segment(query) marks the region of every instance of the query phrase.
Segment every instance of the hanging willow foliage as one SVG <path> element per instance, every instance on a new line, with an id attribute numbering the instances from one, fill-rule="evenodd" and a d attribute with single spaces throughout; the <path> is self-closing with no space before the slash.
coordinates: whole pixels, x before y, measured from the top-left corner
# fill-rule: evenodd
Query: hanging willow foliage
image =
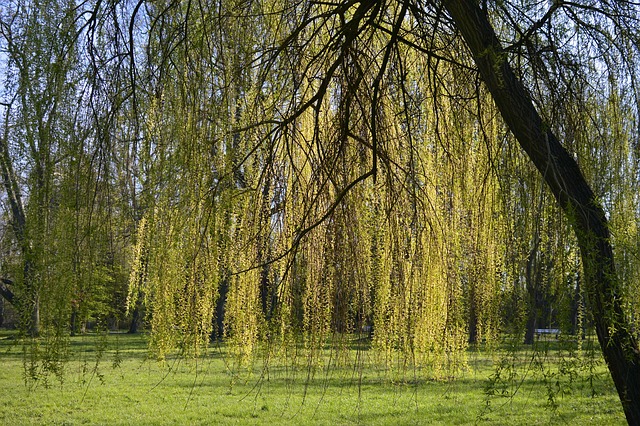
<path id="1" fill-rule="evenodd" d="M 0 11 L 3 92 L 0 162 L 8 231 L 2 237 L 2 295 L 19 311 L 21 328 L 33 349 L 26 367 L 33 377 L 46 369 L 59 374 L 69 334 L 81 332 L 85 324 L 118 327 L 128 274 L 127 310 L 137 312 L 144 301 L 153 350 L 160 359 L 177 350 L 192 357 L 205 353 L 211 339 L 223 339 L 242 366 L 276 354 L 301 354 L 312 368 L 326 361 L 326 349 L 334 351 L 330 362 L 341 363 L 354 339 L 372 345 L 375 361 L 402 375 L 410 367 L 435 377 L 448 377 L 466 367 L 466 348 L 495 342 L 506 333 L 532 344 L 537 327 L 560 328 L 564 334 L 580 334 L 592 321 L 585 313 L 585 299 L 614 306 L 616 322 L 597 328 L 603 343 L 625 327 L 626 348 L 633 347 L 640 324 L 640 217 L 637 58 L 637 7 L 629 2 L 595 2 L 587 8 L 571 2 L 482 2 L 484 10 L 460 15 L 482 19 L 487 37 L 461 38 L 465 25 L 455 9 L 478 6 L 476 1 L 431 2 L 242 0 L 183 2 L 171 0 L 87 2 L 14 0 Z M 584 290 L 582 266 L 573 233 L 541 177 L 515 145 L 487 91 L 492 76 L 507 83 L 495 66 L 498 60 L 516 73 L 536 103 L 528 115 L 540 116 L 540 135 L 551 130 L 568 154 L 558 176 L 577 163 L 589 182 L 583 191 L 596 197 L 578 205 L 598 215 L 604 231 L 601 270 L 619 265 L 590 284 L 609 283 L 619 295 Z M 475 41 L 492 38 L 498 56 L 469 55 Z M 555 155 L 537 159 L 544 178 L 551 177 L 541 165 Z M 554 192 L 560 201 L 571 187 Z"/>
<path id="2" fill-rule="evenodd" d="M 275 61 L 265 63 L 270 75 L 248 65 L 253 59 L 241 37 L 252 37 L 233 21 L 243 14 L 228 12 L 221 39 L 206 31 L 207 11 L 200 11 L 203 27 L 192 27 L 204 40 L 161 51 L 163 33 L 169 33 L 183 9 L 168 7 L 160 18 L 164 22 L 150 48 L 159 50 L 161 62 L 172 66 L 156 67 L 157 57 L 147 57 L 151 70 L 159 69 L 156 93 L 149 94 L 145 138 L 149 176 L 143 184 L 157 192 L 139 223 L 132 255 L 129 307 L 141 293 L 145 298 L 152 330 L 152 346 L 160 357 L 177 347 L 190 354 L 202 353 L 215 321 L 222 321 L 224 335 L 240 360 L 250 360 L 262 343 L 291 343 L 300 335 L 310 359 L 316 359 L 328 341 L 341 345 L 342 336 L 372 330 L 373 344 L 390 368 L 411 363 L 428 366 L 437 375 L 449 375 L 464 366 L 467 343 L 491 339 L 499 332 L 498 307 L 499 291 L 507 284 L 499 271 L 504 262 L 503 209 L 491 160 L 498 147 L 492 144 L 499 131 L 489 105 L 482 104 L 479 96 L 461 100 L 441 91 L 441 83 L 432 79 L 436 71 L 444 78 L 467 83 L 443 64 L 434 70 L 431 60 L 408 49 L 388 50 L 389 34 L 360 33 L 345 50 L 325 51 L 333 27 L 345 24 L 336 13 L 318 19 L 298 33 L 300 40 L 308 39 L 303 50 L 291 42 Z M 281 123 L 262 123 L 255 117 L 284 116 Z M 333 82 L 317 79 L 328 65 L 333 72 Z M 330 6 L 317 5 L 301 14 L 320 14 Z M 373 98 L 377 99 L 373 118 L 365 100 Z M 269 15 L 255 25 L 277 26 Z M 488 118 L 480 122 L 474 112 L 481 106 Z M 329 54 L 327 63 L 315 60 L 315 53 Z M 406 100 L 402 108 L 392 100 L 399 96 Z M 223 72 L 210 68 L 211 57 Z M 218 56 L 229 48 L 234 55 Z M 352 10 L 352 20 L 363 19 Z M 390 61 L 398 66 L 380 67 Z M 280 88 L 263 92 L 264 87 Z"/>
<path id="3" fill-rule="evenodd" d="M 425 374 L 445 378 L 465 368 L 468 345 L 496 343 L 501 332 L 508 331 L 519 337 L 540 321 L 574 330 L 582 301 L 575 240 L 539 179 L 520 153 L 513 152 L 506 129 L 471 67 L 413 49 L 425 41 L 402 3 L 375 14 L 364 6 L 304 3 L 302 8 L 283 0 L 258 3 L 224 2 L 211 9 L 188 10 L 173 3 L 149 10 L 151 25 L 146 62 L 152 87 L 137 96 L 144 120 L 139 190 L 145 202 L 132 252 L 129 306 L 141 295 L 146 301 L 154 349 L 161 358 L 176 348 L 193 355 L 202 353 L 210 337 L 224 338 L 242 366 L 258 356 L 300 347 L 306 361 L 319 364 L 327 345 L 339 352 L 352 337 L 370 336 L 373 348 L 387 368 L 401 372 L 409 365 L 424 367 Z M 621 103 L 612 96 L 610 116 L 582 118 L 583 110 L 563 112 L 577 123 L 592 123 L 571 128 L 576 156 L 597 168 L 592 175 L 603 174 L 586 139 L 594 127 L 612 128 L 621 165 L 628 163 L 630 129 L 616 129 Z M 637 254 L 637 196 L 630 188 L 629 170 L 616 171 L 620 197 L 611 200 L 612 211 L 624 212 L 612 218 L 613 233 L 624 257 Z M 446 34 L 429 40 L 432 52 L 452 51 L 461 42 Z M 630 295 L 637 294 L 637 263 L 625 260 Z M 395 31 L 380 31 L 361 22 L 373 16 Z M 540 304 L 559 306 L 565 313 L 539 314 Z M 182 43 L 171 44 L 175 33 L 185 35 Z M 637 312 L 637 303 L 629 296 L 630 312 Z M 190 33 L 182 34 L 187 16 Z"/>

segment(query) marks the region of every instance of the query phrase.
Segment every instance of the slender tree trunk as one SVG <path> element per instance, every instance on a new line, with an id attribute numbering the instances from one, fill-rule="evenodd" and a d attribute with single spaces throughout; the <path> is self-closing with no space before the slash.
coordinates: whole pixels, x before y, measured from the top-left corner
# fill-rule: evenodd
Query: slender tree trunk
<path id="1" fill-rule="evenodd" d="M 216 323 L 214 329 L 214 338 L 221 340 L 224 336 L 224 323 L 226 307 L 226 303 L 227 295 L 229 288 L 229 279 L 226 275 L 220 282 L 219 289 L 219 293 L 218 298 L 216 302 L 215 315 L 215 319 Z"/>
<path id="2" fill-rule="evenodd" d="M 470 345 L 474 345 L 478 343 L 478 323 L 477 308 L 475 298 L 474 296 L 470 301 L 468 321 L 468 342 Z"/>
<path id="3" fill-rule="evenodd" d="M 77 335 L 79 330 L 78 323 L 78 310 L 76 306 L 73 306 L 70 318 L 70 335 L 73 336 Z"/>
<path id="4" fill-rule="evenodd" d="M 487 17 L 481 10 L 476 0 L 444 0 L 443 3 L 463 37 L 473 56 L 482 77 L 505 121 L 523 149 L 540 172 L 571 223 L 576 234 L 581 252 L 584 271 L 584 284 L 588 309 L 592 312 L 601 349 L 618 392 L 629 425 L 640 425 L 640 354 L 636 340 L 631 331 L 622 309 L 621 298 L 622 290 L 616 273 L 607 220 L 602 209 L 572 156 L 565 150 L 556 137 L 543 122 L 526 90 L 517 78 L 507 61 L 507 57 Z"/>
<path id="5" fill-rule="evenodd" d="M 260 230 L 257 239 L 257 264 L 262 265 L 260 268 L 260 296 L 263 314 L 267 322 L 271 319 L 275 305 L 273 298 L 274 291 L 272 285 L 270 277 L 271 265 L 266 262 L 270 259 L 271 250 L 269 238 L 269 231 L 265 231 L 270 229 L 271 212 L 270 205 L 271 201 L 270 196 L 271 181 L 270 164 L 273 160 L 269 157 L 267 169 L 263 184 L 260 211 L 259 216 L 260 224 L 259 222 Z"/>
<path id="6" fill-rule="evenodd" d="M 533 345 L 535 338 L 535 331 L 537 327 L 537 320 L 535 312 L 535 306 L 530 306 L 530 310 L 528 316 L 525 329 L 524 344 L 529 345 Z"/>
<path id="7" fill-rule="evenodd" d="M 540 239 L 537 230 L 534 239 L 534 247 L 530 252 L 527 261 L 525 276 L 526 293 L 528 297 L 528 316 L 525 328 L 524 344 L 530 345 L 534 343 L 535 331 L 537 327 L 539 312 L 539 307 L 541 304 L 540 285 L 540 263 L 538 260 L 538 255 Z"/>
<path id="8" fill-rule="evenodd" d="M 31 252 L 27 249 L 22 249 L 25 257 L 23 275 L 26 298 L 21 305 L 25 310 L 22 314 L 22 317 L 26 325 L 25 330 L 31 337 L 37 337 L 40 333 L 40 303 L 38 290 L 36 284 L 34 265 L 31 259 Z"/>
<path id="9" fill-rule="evenodd" d="M 139 296 L 136 301 L 132 314 L 131 321 L 129 325 L 128 334 L 136 334 L 138 331 L 140 321 L 142 305 L 141 307 L 141 297 Z"/>
<path id="10" fill-rule="evenodd" d="M 31 316 L 29 330 L 29 334 L 33 337 L 38 337 L 40 334 L 40 304 L 39 295 L 34 291 L 33 304 L 31 307 Z"/>

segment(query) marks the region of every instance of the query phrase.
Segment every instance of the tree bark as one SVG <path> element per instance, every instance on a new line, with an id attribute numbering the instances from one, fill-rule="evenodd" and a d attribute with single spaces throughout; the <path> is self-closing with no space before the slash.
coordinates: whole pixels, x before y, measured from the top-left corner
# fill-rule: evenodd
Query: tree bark
<path id="1" fill-rule="evenodd" d="M 215 326 L 212 335 L 212 339 L 222 340 L 224 336 L 224 322 L 226 310 L 226 302 L 227 296 L 229 289 L 229 279 L 226 275 L 220 282 L 218 298 L 216 302 L 215 313 Z"/>
<path id="2" fill-rule="evenodd" d="M 142 298 L 140 294 L 137 299 L 133 310 L 131 319 L 127 333 L 130 334 L 134 334 L 138 333 L 138 330 L 141 317 L 142 304 L 141 300 Z"/>
<path id="3" fill-rule="evenodd" d="M 623 311 L 621 301 L 622 290 L 616 273 L 607 220 L 603 209 L 599 204 L 576 162 L 541 118 L 524 86 L 516 77 L 507 60 L 507 55 L 500 43 L 487 17 L 474 0 L 444 0 L 443 4 L 463 37 L 473 56 L 481 76 L 503 118 L 525 152 L 541 174 L 570 221 L 578 240 L 584 269 L 584 284 L 588 309 L 593 315 L 597 335 L 606 362 L 618 392 L 628 423 L 632 425 L 640 425 L 640 352 Z"/>
<path id="4" fill-rule="evenodd" d="M 471 293 L 469 303 L 468 326 L 468 343 L 471 345 L 476 345 L 478 342 L 478 317 L 476 297 L 475 292 L 472 285 L 471 287 Z"/>
<path id="5" fill-rule="evenodd" d="M 10 280 L 5 278 L 0 278 L 0 295 L 10 303 L 14 306 L 16 301 L 15 298 L 15 294 L 5 285 L 11 285 L 14 283 Z"/>

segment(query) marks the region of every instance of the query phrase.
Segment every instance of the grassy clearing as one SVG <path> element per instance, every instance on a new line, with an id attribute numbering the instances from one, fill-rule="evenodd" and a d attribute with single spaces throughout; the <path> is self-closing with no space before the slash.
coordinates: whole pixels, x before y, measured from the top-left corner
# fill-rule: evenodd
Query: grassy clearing
<path id="1" fill-rule="evenodd" d="M 25 380 L 22 345 L 5 333 L 0 335 L 0 385 L 4 393 L 0 410 L 0 424 L 7 425 L 152 425 L 299 424 L 334 425 L 364 424 L 369 425 L 462 424 L 534 425 L 538 424 L 603 425 L 625 424 L 623 414 L 612 384 L 600 359 L 584 364 L 567 358 L 554 342 L 541 343 L 538 352 L 520 348 L 508 354 L 504 351 L 469 351 L 469 367 L 454 380 L 432 380 L 420 371 L 399 369 L 392 372 L 385 368 L 377 367 L 371 351 L 350 349 L 341 356 L 348 360 L 362 360 L 367 367 L 355 368 L 347 362 L 330 369 L 321 367 L 330 363 L 330 352 L 314 372 L 305 366 L 304 358 L 298 365 L 278 363 L 275 359 L 267 365 L 253 365 L 252 372 L 233 367 L 233 361 L 222 346 L 212 348 L 209 355 L 197 361 L 170 359 L 163 365 L 147 358 L 145 336 L 109 335 L 104 352 L 95 350 L 100 337 L 89 335 L 71 339 L 71 351 L 61 384 L 56 378 Z M 486 397 L 489 376 L 493 378 L 493 397 Z M 546 358 L 546 368 L 538 362 Z M 96 369 L 96 358 L 102 359 Z"/>

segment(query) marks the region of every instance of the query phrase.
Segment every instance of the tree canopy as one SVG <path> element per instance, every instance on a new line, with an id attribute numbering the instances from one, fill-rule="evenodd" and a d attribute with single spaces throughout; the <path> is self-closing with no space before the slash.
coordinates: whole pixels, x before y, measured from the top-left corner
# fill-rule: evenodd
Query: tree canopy
<path id="1" fill-rule="evenodd" d="M 65 336 L 92 322 L 107 327 L 145 313 L 152 335 L 152 349 L 160 357 L 176 349 L 197 356 L 212 338 L 224 338 L 243 360 L 262 350 L 301 341 L 310 354 L 323 346 L 328 337 L 364 332 L 389 363 L 406 356 L 440 374 L 462 368 L 467 346 L 496 340 L 507 332 L 529 340 L 535 328 L 558 328 L 577 335 L 593 324 L 630 425 L 640 422 L 640 358 L 637 341 L 640 287 L 639 240 L 639 6 L 632 1 L 443 1 L 137 0 L 9 0 L 0 10 L 0 69 L 2 73 L 0 162 L 3 187 L 2 296 L 16 307 L 23 331 L 63 346 Z"/>

